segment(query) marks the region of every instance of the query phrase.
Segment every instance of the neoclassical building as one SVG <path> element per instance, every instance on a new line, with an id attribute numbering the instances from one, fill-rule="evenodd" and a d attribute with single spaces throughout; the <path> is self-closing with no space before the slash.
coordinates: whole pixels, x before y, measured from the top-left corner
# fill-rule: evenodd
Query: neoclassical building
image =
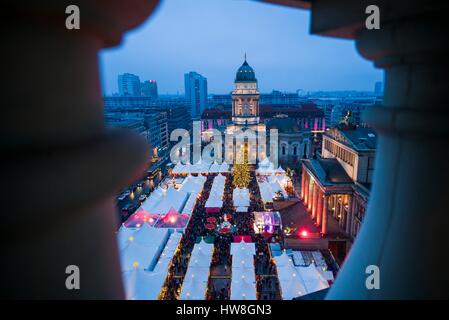
<path id="1" fill-rule="evenodd" d="M 259 110 L 259 92 L 257 84 L 257 80 L 253 68 L 247 63 L 245 55 L 245 60 L 236 73 L 234 85 L 234 89 L 232 92 L 232 121 L 226 128 L 226 134 L 225 149 L 233 151 L 225 153 L 226 158 L 225 160 L 229 163 L 241 162 L 246 149 L 249 163 L 255 163 L 266 156 L 266 143 L 265 145 L 266 128 L 264 124 L 260 123 Z"/>
<path id="2" fill-rule="evenodd" d="M 249 163 L 257 163 L 259 159 L 274 156 L 274 152 L 277 151 L 278 161 L 281 165 L 298 164 L 302 158 L 311 157 L 310 139 L 312 131 L 317 132 L 324 128 L 324 115 L 321 110 L 308 107 L 306 108 L 301 107 L 289 109 L 271 110 L 267 113 L 269 117 L 261 114 L 259 102 L 260 95 L 256 76 L 254 70 L 248 63 L 245 56 L 243 64 L 237 69 L 232 95 L 232 112 L 230 116 L 219 110 L 207 110 L 203 113 L 201 125 L 203 142 L 209 142 L 212 136 L 212 129 L 224 128 L 227 137 L 223 144 L 226 150 L 233 150 L 225 153 L 227 163 L 233 163 L 244 154 L 243 150 L 247 148 Z M 277 136 L 270 134 L 270 129 L 277 129 Z M 294 114 L 294 118 L 289 116 Z"/>
<path id="3" fill-rule="evenodd" d="M 322 159 L 307 159 L 303 161 L 302 169 L 301 196 L 317 225 L 321 226 L 321 233 L 325 236 L 328 232 L 328 219 L 335 219 L 342 230 L 352 239 L 356 237 L 358 233 L 365 214 L 370 193 L 374 166 L 374 162 L 377 140 L 377 136 L 373 129 L 350 126 L 342 126 L 328 130 L 323 136 L 322 149 Z"/>

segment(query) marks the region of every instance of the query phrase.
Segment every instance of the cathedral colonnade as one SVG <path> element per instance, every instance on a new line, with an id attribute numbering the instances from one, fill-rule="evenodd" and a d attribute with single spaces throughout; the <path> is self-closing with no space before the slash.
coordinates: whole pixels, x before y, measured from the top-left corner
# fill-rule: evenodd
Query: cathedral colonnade
<path id="1" fill-rule="evenodd" d="M 305 170 L 303 165 L 301 184 L 301 197 L 305 206 L 308 210 L 315 222 L 317 226 L 321 226 L 321 233 L 324 237 L 327 233 L 328 229 L 328 210 L 329 194 L 327 194 L 323 188 L 311 174 L 309 171 Z"/>

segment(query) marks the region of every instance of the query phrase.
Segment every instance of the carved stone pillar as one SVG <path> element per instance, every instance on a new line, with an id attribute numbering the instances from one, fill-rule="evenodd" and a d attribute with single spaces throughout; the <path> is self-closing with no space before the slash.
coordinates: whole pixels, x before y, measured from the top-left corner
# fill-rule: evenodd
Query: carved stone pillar
<path id="1" fill-rule="evenodd" d="M 304 198 L 305 192 L 304 194 L 305 178 L 305 172 L 306 171 L 302 170 L 301 177 L 301 189 L 300 196 L 301 194 L 301 198 L 304 202 Z"/>
<path id="2" fill-rule="evenodd" d="M 398 1 L 390 0 L 365 2 L 356 0 L 341 1 L 315 0 L 312 6 L 312 31 L 319 34 L 356 39 L 357 48 L 362 56 L 374 62 L 376 66 L 385 69 L 385 84 L 384 105 L 367 110 L 366 119 L 379 132 L 373 185 L 366 216 L 359 234 L 349 256 L 328 295 L 329 299 L 393 299 L 448 298 L 449 275 L 444 272 L 428 272 L 432 270 L 438 270 L 449 262 L 446 237 L 449 226 L 449 218 L 447 206 L 449 171 L 448 161 L 449 157 L 449 112 L 448 106 L 449 78 L 447 72 L 449 65 L 449 43 L 446 39 L 449 29 L 447 18 L 449 3 L 445 1 Z M 368 4 L 379 5 L 381 17 L 381 30 L 366 30 L 365 25 L 365 9 Z M 366 275 L 365 270 L 369 264 L 380 267 L 380 290 L 368 290 L 365 285 Z"/>
<path id="3" fill-rule="evenodd" d="M 96 1 L 76 1 L 81 13 L 80 30 L 68 30 L 65 26 L 65 9 L 72 1 L 27 1 L 2 3 L 2 32 L 2 70 L 7 81 L 4 85 L 0 132 L 3 164 L 2 182 L 5 186 L 1 228 L 2 242 L 2 263 L 0 268 L 1 298 L 50 298 L 115 299 L 124 297 L 115 236 L 118 220 L 114 200 L 116 192 L 142 174 L 149 156 L 149 148 L 143 139 L 127 132 L 107 130 L 104 123 L 98 64 L 98 49 L 120 43 L 123 32 L 140 24 L 154 8 L 157 1 L 134 0 L 125 2 L 100 0 Z M 65 285 L 67 265 L 77 265 L 80 271 L 80 290 L 67 290 Z"/>
<path id="4" fill-rule="evenodd" d="M 323 204 L 322 205 L 322 225 L 321 232 L 323 236 L 327 234 L 327 229 L 328 213 L 327 206 L 328 202 L 328 198 L 325 194 L 322 200 Z"/>

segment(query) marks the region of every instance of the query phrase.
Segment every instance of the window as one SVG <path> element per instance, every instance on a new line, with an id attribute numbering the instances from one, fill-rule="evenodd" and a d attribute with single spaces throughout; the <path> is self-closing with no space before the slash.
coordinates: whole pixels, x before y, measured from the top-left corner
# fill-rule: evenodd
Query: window
<path id="1" fill-rule="evenodd" d="M 293 151 L 293 155 L 296 156 L 297 156 L 297 146 L 294 146 Z"/>
<path id="2" fill-rule="evenodd" d="M 286 153 L 286 149 L 284 145 L 282 147 L 282 155 L 285 155 Z"/>

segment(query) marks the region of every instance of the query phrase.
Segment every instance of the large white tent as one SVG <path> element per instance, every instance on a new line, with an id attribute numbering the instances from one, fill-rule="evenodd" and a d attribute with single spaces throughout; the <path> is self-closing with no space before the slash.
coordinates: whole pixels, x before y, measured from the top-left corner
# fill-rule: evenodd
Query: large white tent
<path id="1" fill-rule="evenodd" d="M 136 230 L 135 228 L 129 228 L 122 224 L 117 233 L 117 238 L 119 250 L 121 250 L 126 247 L 129 243 L 129 242 L 134 240 L 133 236 Z"/>
<path id="2" fill-rule="evenodd" d="M 256 300 L 257 298 L 257 293 L 255 285 L 255 281 L 251 280 L 248 279 L 244 277 L 236 278 L 235 279 L 234 274 L 231 283 L 231 300 Z"/>
<path id="3" fill-rule="evenodd" d="M 241 241 L 237 243 L 231 243 L 231 255 L 239 255 L 241 254 L 251 256 L 255 255 L 255 244 L 253 243 L 247 243 L 242 240 L 243 241 Z"/>
<path id="4" fill-rule="evenodd" d="M 208 200 L 206 201 L 205 208 L 208 209 L 215 209 L 215 210 L 222 207 L 223 203 L 222 199 L 223 197 L 224 190 L 226 177 L 222 174 L 218 174 L 214 179 L 212 185 L 209 196 Z"/>
<path id="5" fill-rule="evenodd" d="M 255 244 L 253 243 L 246 243 L 242 241 L 240 243 L 231 243 L 232 267 L 231 294 L 231 300 L 255 300 L 257 292 L 254 266 Z"/>
<path id="6" fill-rule="evenodd" d="M 227 164 L 224 160 L 220 166 L 219 172 L 222 173 L 228 173 L 229 171 L 229 164 Z"/>
<path id="7" fill-rule="evenodd" d="M 317 291 L 328 288 L 329 286 L 328 282 L 316 268 L 314 264 L 307 266 L 294 266 L 292 258 L 284 252 L 279 256 L 274 257 L 279 281 L 281 289 L 282 297 L 283 299 L 287 300 Z"/>
<path id="8" fill-rule="evenodd" d="M 238 188 L 238 187 L 233 190 L 233 201 L 234 207 L 249 207 L 250 203 L 250 199 L 249 192 L 247 188 Z"/>
<path id="9" fill-rule="evenodd" d="M 128 241 L 128 243 L 120 252 L 121 267 L 123 272 L 135 268 L 148 269 L 152 269 L 156 262 L 160 254 L 163 250 L 165 244 L 169 236 L 169 229 L 157 229 L 144 224 L 139 230 L 135 231 Z"/>
<path id="10" fill-rule="evenodd" d="M 120 252 L 120 257 L 123 282 L 127 299 L 152 300 L 157 299 L 166 278 L 170 263 L 175 253 L 182 235 L 176 232 L 172 233 L 167 229 L 157 229 L 144 224 L 144 226 L 137 230 L 129 236 L 127 244 Z M 123 227 L 119 229 L 118 237 L 123 237 L 131 231 Z M 123 232 L 123 236 L 119 235 Z"/>
<path id="11" fill-rule="evenodd" d="M 198 244 L 195 244 L 191 254 L 186 274 L 184 279 L 180 296 L 180 300 L 198 300 L 205 299 L 209 274 L 211 259 L 212 261 L 213 248 L 213 244 L 209 244 L 202 241 Z"/>
<path id="12" fill-rule="evenodd" d="M 220 173 L 220 164 L 218 164 L 215 160 L 210 167 L 209 170 L 210 173 Z"/>
<path id="13" fill-rule="evenodd" d="M 150 272 L 143 270 L 139 268 L 133 268 L 133 269 L 126 271 L 122 273 L 122 278 L 124 285 L 125 289 L 126 299 L 131 300 L 157 300 L 165 280 L 166 273 L 160 273 Z"/>
<path id="14" fill-rule="evenodd" d="M 182 235 L 182 234 L 177 232 L 173 232 L 167 242 L 162 253 L 161 254 L 153 270 L 151 271 L 158 272 L 167 272 L 172 259 L 175 253 L 181 239 Z"/>

